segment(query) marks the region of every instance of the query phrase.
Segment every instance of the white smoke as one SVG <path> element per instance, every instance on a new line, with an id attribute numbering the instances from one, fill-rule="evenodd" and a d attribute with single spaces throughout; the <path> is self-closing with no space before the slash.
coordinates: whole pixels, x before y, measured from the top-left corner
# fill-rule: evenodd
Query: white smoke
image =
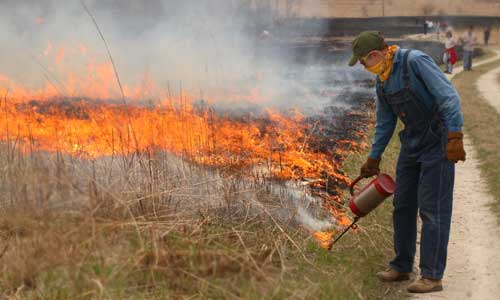
<path id="1" fill-rule="evenodd" d="M 323 74 L 314 67 L 302 68 L 316 57 L 302 57 L 302 67 L 295 68 L 290 46 L 283 42 L 287 35 L 272 30 L 275 18 L 271 7 L 255 7 L 255 1 L 243 0 L 226 1 L 204 0 L 160 0 L 138 1 L 104 0 L 84 0 L 97 21 L 110 47 L 120 78 L 124 85 L 133 87 L 140 86 L 143 97 L 161 97 L 167 95 L 179 95 L 182 90 L 198 97 L 221 101 L 257 101 L 261 105 L 285 107 L 322 107 L 324 103 L 336 97 L 320 95 L 317 91 L 327 89 L 335 93 L 335 84 L 317 83 L 327 78 L 351 81 L 353 74 L 342 62 L 342 66 L 322 65 Z M 28 87 L 39 87 L 45 85 L 48 77 L 65 96 L 82 96 L 78 90 L 67 90 L 69 72 L 72 77 L 88 77 L 89 66 L 109 63 L 105 48 L 91 20 L 84 10 L 79 0 L 60 1 L 56 0 L 1 0 L 0 16 L 0 73 Z M 118 87 L 113 79 L 107 87 L 113 96 L 119 96 Z"/>
<path id="2" fill-rule="evenodd" d="M 312 231 L 325 231 L 330 229 L 335 225 L 331 222 L 331 218 L 327 219 L 318 219 L 313 216 L 312 215 L 307 209 L 302 206 L 299 206 L 297 210 L 297 215 L 296 217 L 298 221 L 302 224 L 308 229 Z"/>

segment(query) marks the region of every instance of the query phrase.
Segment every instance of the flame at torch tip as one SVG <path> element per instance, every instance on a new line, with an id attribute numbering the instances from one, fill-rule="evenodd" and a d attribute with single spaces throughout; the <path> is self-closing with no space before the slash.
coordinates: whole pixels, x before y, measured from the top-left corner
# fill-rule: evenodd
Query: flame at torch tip
<path id="1" fill-rule="evenodd" d="M 325 249 L 329 249 L 333 242 L 333 239 L 334 231 L 324 231 L 326 232 L 321 231 L 317 231 L 312 233 L 313 237 L 318 241 L 320 246 Z"/>

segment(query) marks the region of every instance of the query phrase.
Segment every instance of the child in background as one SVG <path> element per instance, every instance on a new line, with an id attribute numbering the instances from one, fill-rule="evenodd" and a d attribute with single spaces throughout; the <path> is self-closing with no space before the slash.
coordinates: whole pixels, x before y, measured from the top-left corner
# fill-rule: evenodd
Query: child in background
<path id="1" fill-rule="evenodd" d="M 457 59 L 457 54 L 455 49 L 456 45 L 456 41 L 453 37 L 452 31 L 448 31 L 446 32 L 445 45 L 445 50 L 443 56 L 443 61 L 445 64 L 445 70 L 444 72 L 448 74 L 452 74 L 453 70 L 453 65 L 456 63 Z"/>

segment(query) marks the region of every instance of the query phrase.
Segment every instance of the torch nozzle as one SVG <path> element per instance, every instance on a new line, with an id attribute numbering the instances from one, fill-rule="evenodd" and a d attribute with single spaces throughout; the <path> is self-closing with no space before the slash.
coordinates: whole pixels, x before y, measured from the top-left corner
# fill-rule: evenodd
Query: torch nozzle
<path id="1" fill-rule="evenodd" d="M 349 226 L 344 229 L 340 235 L 336 238 L 335 239 L 331 244 L 328 249 L 328 251 L 330 251 L 335 243 L 339 240 L 352 228 L 356 228 L 356 224 L 359 220 L 360 218 L 361 217 L 358 216 L 354 217 L 353 221 Z"/>

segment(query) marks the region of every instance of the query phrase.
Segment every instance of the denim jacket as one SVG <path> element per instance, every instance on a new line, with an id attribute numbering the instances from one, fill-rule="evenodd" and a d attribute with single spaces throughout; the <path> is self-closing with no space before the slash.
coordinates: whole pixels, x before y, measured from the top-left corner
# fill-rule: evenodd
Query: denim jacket
<path id="1" fill-rule="evenodd" d="M 417 50 L 412 50 L 408 58 L 410 81 L 410 86 L 424 104 L 432 111 L 437 111 L 439 117 L 444 124 L 448 132 L 454 132 L 461 131 L 463 120 L 460 104 L 460 98 L 456 90 L 440 69 L 429 56 L 422 52 Z M 405 49 L 398 49 L 393 59 L 393 66 L 390 77 L 383 83 L 377 78 L 376 122 L 374 140 L 369 157 L 377 159 L 381 157 L 394 132 L 397 121 L 397 116 L 393 111 L 391 107 L 378 96 L 381 93 L 380 84 L 384 84 L 384 91 L 387 93 L 393 93 L 401 90 L 404 86 L 402 73 L 403 69 L 402 62 Z"/>

